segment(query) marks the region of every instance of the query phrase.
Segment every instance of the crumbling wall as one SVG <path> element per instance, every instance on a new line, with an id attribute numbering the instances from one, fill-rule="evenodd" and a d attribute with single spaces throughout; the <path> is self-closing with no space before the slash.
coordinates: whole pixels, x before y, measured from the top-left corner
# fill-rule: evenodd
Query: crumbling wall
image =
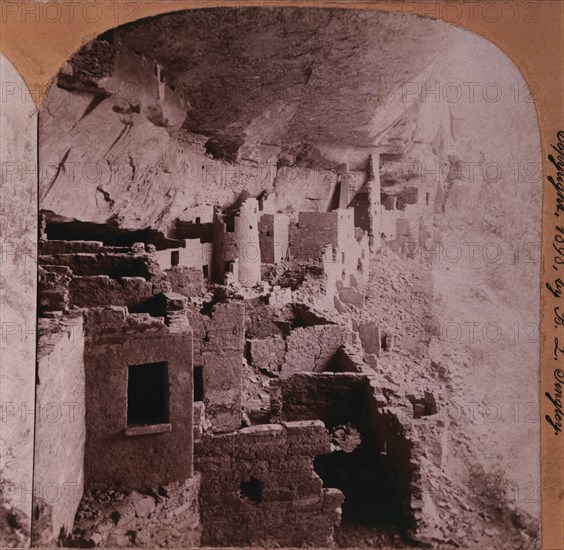
<path id="1" fill-rule="evenodd" d="M 414 433 L 412 423 L 408 420 L 411 412 L 410 403 L 406 400 L 398 400 L 390 406 L 384 402 L 375 382 L 371 380 L 371 390 L 368 394 L 367 408 L 368 412 L 368 429 L 378 443 L 380 452 L 385 458 L 386 463 L 392 473 L 396 494 L 394 498 L 402 508 L 405 520 L 406 527 L 415 530 L 423 519 L 420 513 L 424 497 L 421 482 L 421 468 L 422 442 L 418 440 Z"/>
<path id="2" fill-rule="evenodd" d="M 123 492 L 115 488 L 106 491 L 88 492 L 83 497 L 77 515 L 74 532 L 65 541 L 65 546 L 121 548 L 131 546 L 153 548 L 161 547 L 176 548 L 200 547 L 201 531 L 199 501 L 200 474 L 195 473 L 193 477 L 186 480 L 163 485 L 143 494 L 136 491 Z"/>
<path id="3" fill-rule="evenodd" d="M 135 91 L 138 95 L 137 99 L 141 112 L 155 124 L 170 127 L 178 126 L 184 121 L 186 108 L 190 104 L 181 89 L 174 89 L 166 83 L 163 68 L 157 61 L 137 54 L 126 48 L 121 48 L 117 50 L 114 62 L 115 66 L 110 82 L 115 86 L 125 82 L 128 83 L 135 82 Z M 123 97 L 123 102 L 127 108 L 129 98 Z M 117 89 L 110 91 L 121 92 Z"/>
<path id="4" fill-rule="evenodd" d="M 53 255 L 79 253 L 93 253 L 102 252 L 104 247 L 103 243 L 99 241 L 76 241 L 54 240 L 40 240 L 38 244 L 38 251 L 39 255 Z"/>
<path id="5" fill-rule="evenodd" d="M 65 312 L 69 310 L 69 285 L 71 280 L 72 274 L 71 270 L 65 266 L 38 266 L 38 312 L 41 316 L 46 312 L 58 311 Z"/>
<path id="6" fill-rule="evenodd" d="M 344 373 L 360 373 L 364 371 L 368 368 L 363 359 L 358 352 L 349 345 L 346 345 L 339 348 L 328 364 L 326 366 L 324 372 Z"/>
<path id="7" fill-rule="evenodd" d="M 151 317 L 145 314 L 127 315 L 125 308 L 109 307 L 88 310 L 85 314 L 85 328 L 86 424 L 85 481 L 88 489 L 105 488 L 116 485 L 130 489 L 141 489 L 188 478 L 192 475 L 192 451 L 193 447 L 192 416 L 192 331 L 185 320 L 184 326 L 175 326 L 174 331 L 165 325 L 163 319 Z M 128 366 L 160 363 L 165 363 L 168 383 L 168 422 L 137 429 L 127 426 Z"/>
<path id="8" fill-rule="evenodd" d="M 419 513 L 422 508 L 423 493 L 421 484 L 420 443 L 412 427 L 413 407 L 408 400 L 398 398 L 391 402 L 384 397 L 377 381 L 367 374 L 345 373 L 299 373 L 289 378 L 271 381 L 271 411 L 273 420 L 282 421 L 301 419 L 320 419 L 328 428 L 349 423 L 360 429 L 363 441 L 369 442 L 389 473 L 393 494 L 389 495 L 391 502 L 397 503 L 402 512 L 404 525 L 412 529 L 423 519 Z"/>
<path id="9" fill-rule="evenodd" d="M 143 277 L 149 280 L 153 272 L 149 256 L 144 254 L 137 255 L 124 253 L 76 253 L 72 254 L 64 253 L 65 254 L 47 255 L 43 255 L 38 258 L 41 265 L 59 265 L 69 267 L 75 276 L 85 276 L 106 275 L 113 278 L 122 277 Z"/>
<path id="10" fill-rule="evenodd" d="M 286 348 L 286 340 L 281 336 L 277 335 L 273 337 L 252 339 L 248 340 L 249 352 L 250 363 L 257 368 L 274 374 L 279 375 L 280 371 L 285 360 Z"/>
<path id="11" fill-rule="evenodd" d="M 293 226 L 291 232 L 291 240 L 290 255 L 297 260 L 320 260 L 323 266 L 323 270 L 328 281 L 328 288 L 331 294 L 335 294 L 337 282 L 346 287 L 356 286 L 368 282 L 369 270 L 369 237 L 361 228 L 355 228 L 354 218 L 355 214 L 353 208 L 341 208 L 330 212 L 321 213 L 315 212 L 300 212 L 298 226 Z"/>
<path id="12" fill-rule="evenodd" d="M 188 311 L 188 317 L 194 332 L 194 366 L 202 366 L 204 401 L 206 419 L 210 421 L 212 431 L 227 432 L 240 428 L 242 419 L 241 405 L 243 356 L 245 343 L 244 335 L 245 312 L 243 303 L 231 302 L 215 304 L 211 317 L 192 311 Z"/>
<path id="13" fill-rule="evenodd" d="M 153 284 L 142 277 L 123 277 L 118 280 L 105 275 L 83 277 L 79 276 L 72 277 L 69 283 L 69 305 L 81 308 L 101 307 L 106 305 L 123 306 L 134 308 L 150 300 L 153 296 Z"/>
<path id="14" fill-rule="evenodd" d="M 367 354 L 380 355 L 382 340 L 382 334 L 379 325 L 372 321 L 360 323 L 358 329 L 360 339 L 363 349 Z"/>
<path id="15" fill-rule="evenodd" d="M 86 433 L 85 420 L 85 388 L 83 320 L 81 316 L 70 317 L 40 318 L 38 348 L 35 424 L 34 475 L 32 541 L 33 546 L 55 546 L 60 534 L 71 531 L 84 486 L 84 453 Z"/>
<path id="16" fill-rule="evenodd" d="M 172 289 L 166 275 L 160 268 L 154 255 L 154 249 L 150 252 L 146 252 L 143 243 L 137 243 L 131 247 L 105 247 L 94 241 L 40 241 L 40 251 L 49 252 L 40 256 L 39 311 L 65 311 L 71 306 L 82 308 L 97 307 L 108 305 L 126 306 L 133 311 L 145 311 L 145 305 L 155 295 Z"/>
<path id="17" fill-rule="evenodd" d="M 203 273 L 201 268 L 178 267 L 174 267 L 165 271 L 169 283 L 171 288 L 172 292 L 178 293 L 184 296 L 189 297 L 200 295 L 202 293 L 203 283 Z"/>
<path id="18" fill-rule="evenodd" d="M 317 259 L 321 257 L 325 246 L 329 245 L 338 246 L 338 212 L 334 211 L 332 212 L 299 212 L 298 219 L 298 226 L 291 232 L 290 251 L 290 256 L 298 260 L 302 260 Z"/>
<path id="19" fill-rule="evenodd" d="M 338 490 L 323 489 L 321 480 L 313 470 L 313 457 L 330 451 L 329 437 L 323 424 L 317 420 L 255 426 L 219 436 L 206 436 L 195 446 L 195 467 L 202 475 L 200 494 L 200 505 L 203 530 L 202 544 L 217 546 L 309 546 L 326 547 L 332 545 L 334 526 L 339 523 L 342 495 Z"/>
<path id="20" fill-rule="evenodd" d="M 321 420 L 329 427 L 350 422 L 360 424 L 366 405 L 366 398 L 369 388 L 369 382 L 366 375 L 351 373 L 300 373 L 284 379 L 271 380 L 271 408 L 274 420 L 280 421 L 311 420 Z"/>
<path id="21" fill-rule="evenodd" d="M 345 329 L 338 325 L 318 325 L 309 327 L 297 328 L 291 331 L 286 341 L 286 352 L 283 364 L 281 368 L 281 376 L 287 377 L 299 372 L 321 372 L 339 348 L 347 342 L 348 335 Z"/>

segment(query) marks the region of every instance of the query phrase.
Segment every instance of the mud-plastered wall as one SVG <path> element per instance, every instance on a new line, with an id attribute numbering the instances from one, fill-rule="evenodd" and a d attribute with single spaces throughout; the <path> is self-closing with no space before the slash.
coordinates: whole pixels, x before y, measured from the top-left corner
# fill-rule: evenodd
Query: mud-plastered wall
<path id="1" fill-rule="evenodd" d="M 343 499 L 342 493 L 334 489 L 325 489 L 313 468 L 313 457 L 330 451 L 329 436 L 322 422 L 313 420 L 254 426 L 220 436 L 206 437 L 195 444 L 195 467 L 202 475 L 200 498 L 203 544 L 217 546 L 314 546 L 325 547 L 332 543 L 334 528 L 340 518 L 340 505 Z"/>

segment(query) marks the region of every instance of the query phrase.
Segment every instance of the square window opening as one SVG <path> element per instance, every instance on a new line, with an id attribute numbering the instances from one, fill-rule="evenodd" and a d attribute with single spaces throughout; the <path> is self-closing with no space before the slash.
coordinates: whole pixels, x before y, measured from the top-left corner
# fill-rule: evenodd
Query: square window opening
<path id="1" fill-rule="evenodd" d="M 180 252 L 177 250 L 171 252 L 171 266 L 178 266 L 180 262 Z"/>
<path id="2" fill-rule="evenodd" d="M 146 425 L 168 423 L 169 419 L 168 363 L 160 362 L 128 366 L 127 413 L 127 422 L 128 426 Z"/>

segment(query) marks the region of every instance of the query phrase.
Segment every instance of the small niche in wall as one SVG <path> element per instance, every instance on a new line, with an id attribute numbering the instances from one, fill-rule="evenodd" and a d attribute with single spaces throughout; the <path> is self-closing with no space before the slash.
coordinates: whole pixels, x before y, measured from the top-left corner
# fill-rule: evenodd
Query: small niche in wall
<path id="1" fill-rule="evenodd" d="M 168 374 L 168 364 L 163 362 L 128 366 L 127 409 L 127 421 L 128 427 L 161 424 L 169 423 Z"/>
<path id="2" fill-rule="evenodd" d="M 251 502 L 258 506 L 262 501 L 263 483 L 257 479 L 253 475 L 249 480 L 240 484 L 240 491 L 239 496 L 242 500 L 246 501 Z"/>

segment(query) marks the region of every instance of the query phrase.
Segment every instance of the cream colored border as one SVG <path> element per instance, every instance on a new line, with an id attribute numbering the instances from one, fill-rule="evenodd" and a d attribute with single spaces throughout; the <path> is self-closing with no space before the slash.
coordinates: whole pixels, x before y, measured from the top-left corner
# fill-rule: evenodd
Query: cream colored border
<path id="1" fill-rule="evenodd" d="M 108 0 L 89 1 L 55 0 L 47 4 L 26 0 L 2 0 L 0 19 L 0 51 L 13 63 L 28 85 L 38 107 L 49 84 L 67 58 L 94 36 L 112 27 L 151 15 L 184 9 L 227 6 L 301 6 L 375 9 L 421 15 L 445 20 L 480 34 L 501 49 L 515 63 L 534 92 L 543 149 L 543 205 L 541 319 L 541 390 L 542 548 L 553 550 L 564 548 L 564 465 L 564 432 L 557 435 L 544 419 L 546 414 L 554 414 L 549 402 L 544 396 L 545 391 L 554 392 L 554 372 L 557 367 L 564 369 L 564 353 L 554 358 L 555 338 L 559 338 L 560 346 L 564 344 L 563 326 L 554 324 L 554 308 L 559 306 L 564 311 L 563 300 L 554 299 L 546 290 L 545 282 L 553 277 L 553 240 L 558 219 L 555 215 L 556 189 L 547 182 L 547 175 L 556 178 L 555 167 L 547 160 L 551 144 L 556 145 L 558 132 L 564 129 L 563 73 L 564 45 L 564 2 L 559 0 L 476 0 L 469 2 L 446 0 L 387 0 L 364 2 L 340 0 L 282 1 Z M 564 226 L 562 213 L 559 225 Z M 38 8 L 43 16 L 36 17 Z"/>

